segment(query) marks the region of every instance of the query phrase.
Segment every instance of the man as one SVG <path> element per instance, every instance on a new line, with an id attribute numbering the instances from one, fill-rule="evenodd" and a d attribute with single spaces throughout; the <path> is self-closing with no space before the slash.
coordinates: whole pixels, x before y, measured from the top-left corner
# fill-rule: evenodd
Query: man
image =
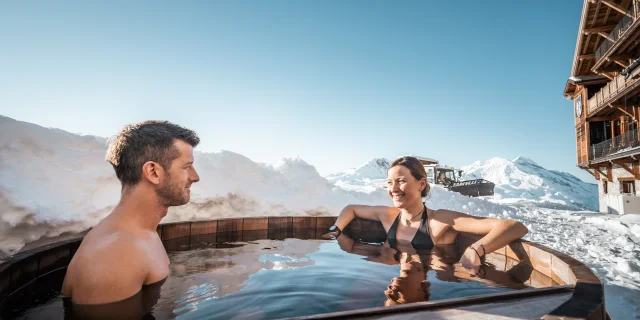
<path id="1" fill-rule="evenodd" d="M 94 227 L 85 237 L 70 263 L 63 283 L 62 294 L 78 305 L 95 305 L 121 301 L 138 295 L 143 287 L 164 281 L 169 273 L 169 259 L 156 230 L 160 221 L 167 213 L 169 207 L 183 205 L 189 202 L 191 184 L 200 180 L 193 166 L 193 148 L 198 145 L 199 139 L 195 132 L 165 121 L 148 121 L 126 126 L 110 144 L 105 159 L 111 163 L 122 186 L 120 201 L 110 214 Z"/>

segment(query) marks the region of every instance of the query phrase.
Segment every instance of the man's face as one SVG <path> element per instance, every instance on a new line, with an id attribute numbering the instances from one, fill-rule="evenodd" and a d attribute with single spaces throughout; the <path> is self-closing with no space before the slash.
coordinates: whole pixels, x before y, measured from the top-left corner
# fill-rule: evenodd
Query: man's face
<path id="1" fill-rule="evenodd" d="M 191 145 L 181 140 L 175 140 L 174 145 L 180 152 L 180 156 L 173 160 L 169 168 L 165 168 L 166 174 L 164 181 L 160 186 L 157 191 L 162 203 L 167 206 L 180 206 L 188 203 L 190 199 L 190 188 L 192 183 L 199 181 L 199 177 L 193 165 L 194 160 L 193 149 Z"/>

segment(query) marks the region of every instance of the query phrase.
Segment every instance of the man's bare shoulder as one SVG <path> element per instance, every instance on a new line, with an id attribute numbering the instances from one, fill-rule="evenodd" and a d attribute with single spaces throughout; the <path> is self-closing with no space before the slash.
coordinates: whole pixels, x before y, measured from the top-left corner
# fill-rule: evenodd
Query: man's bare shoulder
<path id="1" fill-rule="evenodd" d="M 148 257 L 144 249 L 145 245 L 143 240 L 131 233 L 120 231 L 106 232 L 99 230 L 92 230 L 85 238 L 69 265 L 63 286 L 63 294 L 71 296 L 76 303 L 104 303 L 121 300 L 135 294 L 143 284 L 147 276 Z M 111 288 L 105 292 L 106 288 Z"/>
<path id="2" fill-rule="evenodd" d="M 132 259 L 141 259 L 144 257 L 137 254 L 144 251 L 146 244 L 144 240 L 130 232 L 116 230 L 105 232 L 88 233 L 85 237 L 74 258 L 77 256 L 80 261 L 88 259 L 100 258 L 102 260 L 106 260 L 107 257 L 128 256 Z"/>

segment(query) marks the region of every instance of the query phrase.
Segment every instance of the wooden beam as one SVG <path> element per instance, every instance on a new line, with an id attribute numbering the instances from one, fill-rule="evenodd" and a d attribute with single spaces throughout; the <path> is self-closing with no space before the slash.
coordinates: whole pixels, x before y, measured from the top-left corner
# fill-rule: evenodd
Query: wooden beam
<path id="1" fill-rule="evenodd" d="M 626 100 L 629 103 L 625 104 L 624 102 L 617 102 L 611 103 L 611 106 L 616 108 L 620 107 L 621 108 L 631 108 L 639 106 L 634 103 L 634 101 L 629 101 L 631 100 L 630 98 Z"/>
<path id="2" fill-rule="evenodd" d="M 633 175 L 634 173 L 632 169 L 632 168 L 627 167 L 627 164 L 624 162 L 619 161 L 615 160 L 613 160 L 610 162 L 617 164 L 624 169 L 624 170 Z"/>
<path id="3" fill-rule="evenodd" d="M 600 32 L 609 32 L 613 30 L 616 25 L 606 25 L 604 26 L 594 27 L 582 29 L 585 35 L 592 34 Z"/>
<path id="4" fill-rule="evenodd" d="M 586 169 L 586 171 L 590 174 L 597 180 L 598 180 L 598 177 L 596 177 L 596 173 L 592 172 L 590 169 Z"/>
<path id="5" fill-rule="evenodd" d="M 618 54 L 614 56 L 611 56 L 612 59 L 618 59 L 622 61 L 635 60 L 631 56 L 623 54 Z"/>
<path id="6" fill-rule="evenodd" d="M 626 158 L 622 158 L 624 159 L 619 159 L 611 160 L 611 162 L 618 164 L 631 164 L 638 161 L 636 161 L 632 159 Z"/>
<path id="7" fill-rule="evenodd" d="M 636 180 L 640 180 L 640 164 L 638 162 L 634 162 L 632 165 L 633 175 Z"/>
<path id="8" fill-rule="evenodd" d="M 607 174 L 602 171 L 599 171 L 601 170 L 597 167 L 593 167 L 594 170 L 603 176 L 605 176 L 606 178 Z"/>
<path id="9" fill-rule="evenodd" d="M 615 78 L 611 76 L 608 73 L 604 72 L 599 72 L 598 74 L 603 76 L 609 79 L 609 80 L 613 80 Z"/>
<path id="10" fill-rule="evenodd" d="M 610 128 L 611 130 L 610 129 L 611 136 L 610 134 L 611 140 L 614 136 L 615 138 L 615 120 L 612 120 L 610 123 Z"/>
<path id="11" fill-rule="evenodd" d="M 587 54 L 587 52 L 592 34 L 588 34 L 584 43 L 586 43 L 587 44 L 583 46 L 582 50 L 582 54 Z M 585 60 L 579 60 L 581 62 Z M 598 37 L 597 33 L 595 36 Z M 595 59 L 595 54 L 594 57 Z"/>
<path id="12" fill-rule="evenodd" d="M 597 181 L 598 180 L 599 182 L 600 178 L 600 173 L 594 170 L 594 173 Z"/>
<path id="13" fill-rule="evenodd" d="M 608 181 L 613 182 L 612 173 L 612 166 L 608 166 L 607 169 L 607 174 L 606 176 Z"/>
<path id="14" fill-rule="evenodd" d="M 599 12 L 601 7 L 601 3 L 599 1 L 596 6 L 595 15 L 594 13 L 593 19 L 590 26 L 593 27 L 596 23 L 597 19 L 599 15 Z"/>
<path id="15" fill-rule="evenodd" d="M 614 117 L 592 117 L 587 119 L 588 122 L 593 122 L 606 121 L 610 121 L 614 119 Z"/>
<path id="16" fill-rule="evenodd" d="M 578 58 L 580 60 L 591 60 L 595 59 L 595 54 L 582 54 L 584 55 L 579 55 Z"/>
<path id="17" fill-rule="evenodd" d="M 625 62 L 615 58 L 610 59 L 615 63 L 622 67 L 622 68 L 626 68 L 628 66 Z"/>
<path id="18" fill-rule="evenodd" d="M 598 34 L 602 37 L 612 42 L 615 42 L 615 40 L 609 36 L 610 35 L 604 32 L 599 32 L 596 34 Z"/>
<path id="19" fill-rule="evenodd" d="M 617 107 L 615 108 L 622 112 L 631 117 L 635 120 L 636 120 L 634 116 L 630 113 L 623 109 L 619 107 Z"/>
<path id="20" fill-rule="evenodd" d="M 627 16 L 631 18 L 632 19 L 634 19 L 635 18 L 631 15 L 627 13 L 627 10 L 608 0 L 600 0 L 600 2 L 621 13 L 622 14 Z"/>

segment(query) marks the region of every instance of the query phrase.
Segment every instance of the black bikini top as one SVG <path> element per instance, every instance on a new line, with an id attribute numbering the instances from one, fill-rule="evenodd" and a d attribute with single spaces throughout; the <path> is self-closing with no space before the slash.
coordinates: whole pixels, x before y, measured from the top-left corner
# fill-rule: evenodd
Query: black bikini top
<path id="1" fill-rule="evenodd" d="M 412 246 L 416 249 L 421 250 L 429 250 L 433 248 L 434 244 L 430 236 L 428 226 L 428 218 L 426 205 L 425 204 L 422 214 L 421 224 L 411 242 Z M 399 213 L 394 222 L 390 228 L 387 234 L 387 239 L 391 248 L 397 249 L 397 241 L 396 236 L 397 230 L 397 226 L 399 222 L 401 213 Z"/>

